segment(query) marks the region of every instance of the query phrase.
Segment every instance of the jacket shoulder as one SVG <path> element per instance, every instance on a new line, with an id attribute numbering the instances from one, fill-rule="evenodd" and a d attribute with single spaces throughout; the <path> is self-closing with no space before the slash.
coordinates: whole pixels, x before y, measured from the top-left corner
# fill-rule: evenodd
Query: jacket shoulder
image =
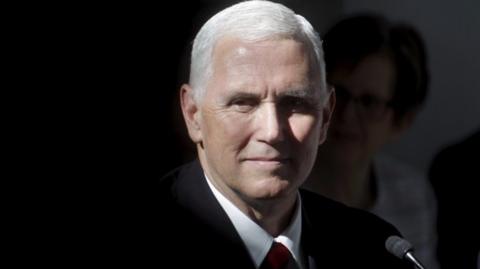
<path id="1" fill-rule="evenodd" d="M 350 207 L 346 205 L 310 191 L 301 189 L 302 202 L 312 221 L 325 221 L 325 215 L 331 218 L 333 222 L 338 222 L 345 223 L 351 221 L 355 221 L 357 227 L 364 229 L 368 227 L 361 227 L 362 224 L 371 227 L 382 228 L 387 231 L 396 234 L 400 232 L 391 224 L 372 213 L 367 211 Z"/>
<path id="2" fill-rule="evenodd" d="M 333 259 L 341 262 L 345 268 L 352 266 L 360 268 L 406 268 L 404 262 L 400 260 L 388 252 L 385 247 L 385 242 L 389 236 L 395 235 L 401 236 L 398 230 L 391 224 L 377 216 L 369 212 L 362 210 L 353 208 L 325 197 L 303 189 L 301 193 L 304 218 L 308 232 L 308 241 L 315 246 L 314 248 L 320 248 L 325 253 L 329 253 L 329 257 L 337 257 Z M 343 257 L 349 257 L 349 259 L 340 259 Z M 319 244 L 327 247 L 318 246 L 318 242 Z"/>

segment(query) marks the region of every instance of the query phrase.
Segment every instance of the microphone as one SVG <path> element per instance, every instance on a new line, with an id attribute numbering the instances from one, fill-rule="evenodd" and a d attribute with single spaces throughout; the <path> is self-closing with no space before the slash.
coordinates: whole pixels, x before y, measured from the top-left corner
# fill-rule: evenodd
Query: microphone
<path id="1" fill-rule="evenodd" d="M 400 259 L 406 260 L 409 262 L 413 263 L 417 268 L 421 269 L 425 269 L 425 267 L 414 257 L 413 252 L 413 248 L 411 244 L 406 240 L 398 236 L 393 235 L 393 236 L 388 237 L 385 243 L 385 246 L 388 252 L 389 252 Z"/>

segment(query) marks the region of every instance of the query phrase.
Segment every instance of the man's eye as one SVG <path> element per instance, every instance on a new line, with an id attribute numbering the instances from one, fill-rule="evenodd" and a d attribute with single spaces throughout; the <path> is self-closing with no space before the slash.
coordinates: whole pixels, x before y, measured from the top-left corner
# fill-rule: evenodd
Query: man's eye
<path id="1" fill-rule="evenodd" d="M 308 100 L 304 98 L 294 97 L 287 97 L 289 98 L 285 98 L 281 103 L 281 107 L 282 105 L 283 109 L 289 112 L 293 112 L 298 113 L 306 112 L 312 110 L 313 106 Z"/>
<path id="2" fill-rule="evenodd" d="M 236 99 L 231 102 L 230 101 L 230 106 L 237 110 L 241 112 L 247 112 L 251 110 L 256 106 L 258 102 L 256 100 L 250 99 Z"/>

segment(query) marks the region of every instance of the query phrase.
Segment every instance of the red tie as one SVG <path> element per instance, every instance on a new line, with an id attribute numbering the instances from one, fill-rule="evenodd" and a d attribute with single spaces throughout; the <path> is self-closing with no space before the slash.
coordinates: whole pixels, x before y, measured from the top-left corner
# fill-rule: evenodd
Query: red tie
<path id="1" fill-rule="evenodd" d="M 288 263 L 290 258 L 291 258 L 291 255 L 289 251 L 283 244 L 276 242 L 274 242 L 267 255 L 262 263 L 260 267 L 260 269 L 280 269 L 287 268 Z"/>

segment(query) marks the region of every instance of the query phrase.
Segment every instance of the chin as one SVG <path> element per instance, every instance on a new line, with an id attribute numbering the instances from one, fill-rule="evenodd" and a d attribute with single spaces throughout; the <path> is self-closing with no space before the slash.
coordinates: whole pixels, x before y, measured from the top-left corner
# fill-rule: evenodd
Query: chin
<path id="1" fill-rule="evenodd" d="M 269 199 L 281 197 L 287 194 L 292 187 L 290 182 L 284 179 L 274 178 L 268 178 L 257 184 L 254 190 L 252 190 L 255 196 L 259 199 Z"/>

